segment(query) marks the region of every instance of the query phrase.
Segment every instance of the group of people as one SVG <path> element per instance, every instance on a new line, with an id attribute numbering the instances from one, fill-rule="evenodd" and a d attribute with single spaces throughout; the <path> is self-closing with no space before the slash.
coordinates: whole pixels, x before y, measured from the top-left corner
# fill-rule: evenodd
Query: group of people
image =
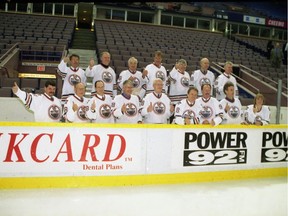
<path id="1" fill-rule="evenodd" d="M 95 66 L 95 61 L 91 59 L 85 71 L 79 67 L 79 56 L 74 54 L 63 59 L 58 66 L 59 71 L 64 80 L 61 101 L 54 96 L 56 88 L 54 81 L 46 81 L 44 89 L 44 94 L 36 95 L 22 91 L 15 82 L 12 90 L 24 103 L 30 109 L 34 112 L 35 121 L 56 122 L 62 121 L 80 123 L 126 123 L 177 124 L 181 125 L 200 124 L 209 124 L 213 126 L 221 124 L 247 124 L 264 125 L 270 122 L 270 112 L 269 107 L 264 105 L 264 96 L 260 94 L 256 95 L 254 103 L 243 112 L 240 100 L 238 98 L 238 90 L 236 80 L 232 74 L 233 70 L 233 62 L 226 62 L 224 66 L 224 72 L 215 79 L 214 73 L 209 70 L 209 61 L 206 57 L 200 60 L 200 69 L 193 72 L 191 76 L 186 70 L 187 64 L 186 59 L 179 59 L 169 74 L 162 64 L 163 55 L 161 51 L 155 51 L 153 63 L 149 64 L 141 71 L 137 70 L 138 59 L 131 57 L 128 61 L 128 68 L 120 73 L 116 81 L 116 72 L 109 66 L 111 59 L 110 52 L 101 53 L 100 58 L 101 62 Z M 89 99 L 84 96 L 87 77 L 93 77 L 93 88 Z"/>

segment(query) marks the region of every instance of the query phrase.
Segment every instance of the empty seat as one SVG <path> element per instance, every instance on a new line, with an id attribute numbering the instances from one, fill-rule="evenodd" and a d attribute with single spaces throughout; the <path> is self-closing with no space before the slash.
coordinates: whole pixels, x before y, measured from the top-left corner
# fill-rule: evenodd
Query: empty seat
<path id="1" fill-rule="evenodd" d="M 21 89 L 26 88 L 37 89 L 39 88 L 38 79 L 35 79 L 31 78 L 33 79 L 26 78 L 22 78 L 21 81 Z"/>
<path id="2" fill-rule="evenodd" d="M 14 82 L 16 82 L 19 87 L 20 85 L 20 79 L 18 78 L 14 78 L 2 77 L 1 82 L 1 87 L 8 87 L 12 88 L 10 87 L 14 86 Z"/>
<path id="3" fill-rule="evenodd" d="M 11 88 L 5 87 L 1 88 L 0 89 L 0 97 L 11 97 L 12 96 L 12 92 Z"/>

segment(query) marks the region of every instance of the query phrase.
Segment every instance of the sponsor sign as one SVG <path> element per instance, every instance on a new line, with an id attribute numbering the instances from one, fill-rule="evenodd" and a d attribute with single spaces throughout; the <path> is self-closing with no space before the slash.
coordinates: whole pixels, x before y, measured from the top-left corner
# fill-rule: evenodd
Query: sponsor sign
<path id="1" fill-rule="evenodd" d="M 154 174 L 200 172 L 227 170 L 237 170 L 287 167 L 287 128 L 282 126 L 277 127 L 254 127 L 245 126 L 233 127 L 221 126 L 213 127 L 195 126 L 191 127 L 142 125 L 131 127 L 124 125 L 113 125 L 105 127 L 96 125 L 88 127 L 63 123 L 63 127 L 38 126 L 35 122 L 35 126 L 16 126 L 0 127 L 0 177 L 59 176 L 81 176 Z"/>
<path id="2" fill-rule="evenodd" d="M 266 21 L 266 25 L 268 26 L 272 26 L 284 28 L 287 28 L 287 23 L 286 21 L 282 21 L 276 20 L 267 19 Z"/>
<path id="3" fill-rule="evenodd" d="M 263 18 L 251 16 L 244 15 L 243 18 L 243 22 L 251 23 L 256 24 L 265 25 L 265 18 Z"/>

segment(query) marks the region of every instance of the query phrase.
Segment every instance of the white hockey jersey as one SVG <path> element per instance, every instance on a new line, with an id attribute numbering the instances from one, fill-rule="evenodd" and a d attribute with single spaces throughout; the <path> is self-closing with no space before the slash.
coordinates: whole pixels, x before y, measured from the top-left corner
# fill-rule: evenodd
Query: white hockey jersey
<path id="1" fill-rule="evenodd" d="M 29 109 L 34 112 L 34 118 L 36 122 L 59 122 L 62 115 L 62 110 L 61 101 L 57 98 L 55 96 L 51 97 L 46 94 L 47 93 L 41 94 L 37 94 L 27 93 L 19 89 L 18 90 L 16 94 L 19 98 L 25 105 L 27 109 Z"/>
<path id="2" fill-rule="evenodd" d="M 225 98 L 221 100 L 220 103 L 223 109 L 223 120 L 221 124 L 240 124 L 243 122 L 243 118 L 242 107 L 240 100 L 238 98 L 234 98 L 234 100 L 232 101 L 227 98 Z M 229 108 L 230 107 L 228 111 L 226 112 L 225 108 L 228 103 Z"/>
<path id="3" fill-rule="evenodd" d="M 114 70 L 109 66 L 107 67 L 101 64 L 99 64 L 93 66 L 91 70 L 89 65 L 88 67 L 87 67 L 85 72 L 87 77 L 93 77 L 93 82 L 91 94 L 95 94 L 95 87 L 94 85 L 96 81 L 101 80 L 105 83 L 105 86 L 104 93 L 109 95 L 112 96 L 116 96 L 117 94 L 116 75 Z"/>
<path id="4" fill-rule="evenodd" d="M 157 78 L 160 78 L 163 82 L 163 89 L 162 91 L 166 93 L 167 91 L 167 72 L 164 66 L 161 65 L 160 68 L 156 66 L 156 65 L 152 63 L 152 64 L 147 65 L 145 69 L 148 71 L 147 77 L 148 81 L 147 85 L 146 94 L 150 93 L 154 91 L 153 85 L 153 81 Z"/>
<path id="5" fill-rule="evenodd" d="M 236 80 L 234 76 L 223 73 L 224 74 L 219 75 L 216 80 L 215 83 L 216 95 L 216 99 L 220 101 L 221 100 L 225 98 L 226 96 L 223 90 L 225 84 L 229 81 L 233 83 L 234 85 L 234 89 L 235 93 L 234 94 L 234 98 L 238 98 L 238 89 Z"/>
<path id="6" fill-rule="evenodd" d="M 173 105 L 174 104 L 178 104 L 176 103 L 187 97 L 187 92 L 189 88 L 191 85 L 191 81 L 189 73 L 185 71 L 184 72 L 183 74 L 176 69 L 175 70 L 175 66 L 171 71 L 168 78 L 170 82 L 169 97 Z"/>
<path id="7" fill-rule="evenodd" d="M 167 95 L 164 93 L 159 94 L 159 95 L 154 92 L 147 94 L 144 98 L 142 102 L 141 110 L 140 112 L 143 117 L 143 122 L 146 123 L 166 124 L 167 124 L 167 119 L 173 114 L 170 112 L 170 108 L 171 102 Z M 152 104 L 153 110 L 150 112 L 147 111 L 147 109 L 150 104 L 151 102 Z"/>
<path id="8" fill-rule="evenodd" d="M 109 95 L 105 95 L 101 96 L 97 94 L 96 94 L 89 100 L 88 104 L 89 110 L 87 113 L 87 117 L 92 120 L 93 123 L 114 123 L 114 118 L 112 114 L 112 99 Z M 96 107 L 94 113 L 92 112 L 91 107 L 91 106 L 95 100 L 95 102 Z"/>
<path id="9" fill-rule="evenodd" d="M 263 105 L 261 110 L 259 112 L 255 113 L 253 111 L 254 105 L 248 105 L 245 111 L 244 112 L 244 119 L 247 123 L 251 124 L 255 124 L 256 121 L 261 121 L 263 125 L 266 125 L 270 123 L 270 114 L 271 116 L 270 108 L 267 106 Z"/>
<path id="10" fill-rule="evenodd" d="M 129 69 L 122 71 L 120 74 L 117 82 L 119 91 L 122 93 L 122 90 L 124 81 L 128 80 L 131 76 L 134 78 L 132 82 L 133 82 L 133 90 L 132 94 L 138 96 L 139 96 L 140 99 L 144 99 L 143 98 L 146 92 L 147 82 L 147 78 L 146 76 L 143 80 L 142 75 L 143 74 L 139 71 L 132 72 Z"/>
<path id="11" fill-rule="evenodd" d="M 210 123 L 212 119 L 213 119 L 215 123 L 215 126 L 221 123 L 223 119 L 223 109 L 221 105 L 217 99 L 213 97 L 211 97 L 208 99 L 202 98 L 204 97 L 200 97 L 196 99 L 196 102 L 200 103 L 201 107 L 200 115 L 202 119 L 201 123 L 202 122 L 206 120 L 208 120 Z"/>
<path id="12" fill-rule="evenodd" d="M 81 98 L 76 95 L 72 95 L 68 97 L 66 102 L 64 106 L 64 113 L 63 115 L 66 121 L 66 122 L 83 123 L 87 123 L 91 121 L 87 118 L 87 116 L 86 112 L 89 110 L 88 103 L 89 100 L 86 98 L 85 97 Z M 74 112 L 73 107 L 73 103 L 77 104 L 78 108 L 79 109 Z"/>
<path id="13" fill-rule="evenodd" d="M 74 84 L 81 82 L 86 85 L 86 76 L 84 70 L 78 67 L 78 68 L 67 67 L 67 64 L 62 60 L 58 66 L 58 68 L 61 74 L 60 74 L 64 80 L 63 85 L 62 92 L 62 96 L 67 96 L 72 95 L 75 93 L 74 90 Z"/>
<path id="14" fill-rule="evenodd" d="M 192 85 L 196 87 L 198 90 L 198 95 L 201 96 L 202 96 L 201 86 L 204 84 L 210 84 L 211 86 L 211 91 L 210 95 L 214 94 L 213 93 L 213 89 L 215 80 L 215 76 L 214 73 L 208 70 L 207 69 L 207 73 L 204 74 L 200 69 L 195 71 L 194 71 L 191 76 L 191 81 Z"/>
<path id="15" fill-rule="evenodd" d="M 197 102 L 191 103 L 186 99 L 181 100 L 177 105 L 176 103 L 175 110 L 175 124 L 184 125 L 185 123 L 185 118 L 189 118 L 190 120 L 190 124 L 198 124 L 202 122 L 200 122 L 201 116 L 200 117 L 201 108 L 201 104 L 200 106 L 199 101 Z"/>
<path id="16" fill-rule="evenodd" d="M 142 123 L 142 118 L 139 112 L 139 110 L 140 106 L 138 97 L 134 95 L 132 95 L 129 97 L 128 97 L 123 94 L 115 96 L 115 97 L 112 103 L 112 110 L 113 114 L 116 119 L 115 120 L 116 123 L 136 123 L 139 121 L 141 121 Z M 126 112 L 124 113 L 122 113 L 122 107 L 124 103 L 126 107 Z"/>

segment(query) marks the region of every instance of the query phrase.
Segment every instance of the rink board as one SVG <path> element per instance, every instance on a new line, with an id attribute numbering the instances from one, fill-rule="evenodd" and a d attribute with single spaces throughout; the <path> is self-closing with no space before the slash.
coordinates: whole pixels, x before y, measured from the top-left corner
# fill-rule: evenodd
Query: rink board
<path id="1" fill-rule="evenodd" d="M 98 124 L 40 123 L 7 122 L 0 122 L 0 188 L 34 188 L 67 187 L 119 186 L 126 185 L 163 184 L 201 182 L 251 178 L 287 176 L 287 125 L 271 125 L 263 127 L 238 125 L 222 125 L 215 127 L 202 125 L 197 126 L 160 125 Z"/>

